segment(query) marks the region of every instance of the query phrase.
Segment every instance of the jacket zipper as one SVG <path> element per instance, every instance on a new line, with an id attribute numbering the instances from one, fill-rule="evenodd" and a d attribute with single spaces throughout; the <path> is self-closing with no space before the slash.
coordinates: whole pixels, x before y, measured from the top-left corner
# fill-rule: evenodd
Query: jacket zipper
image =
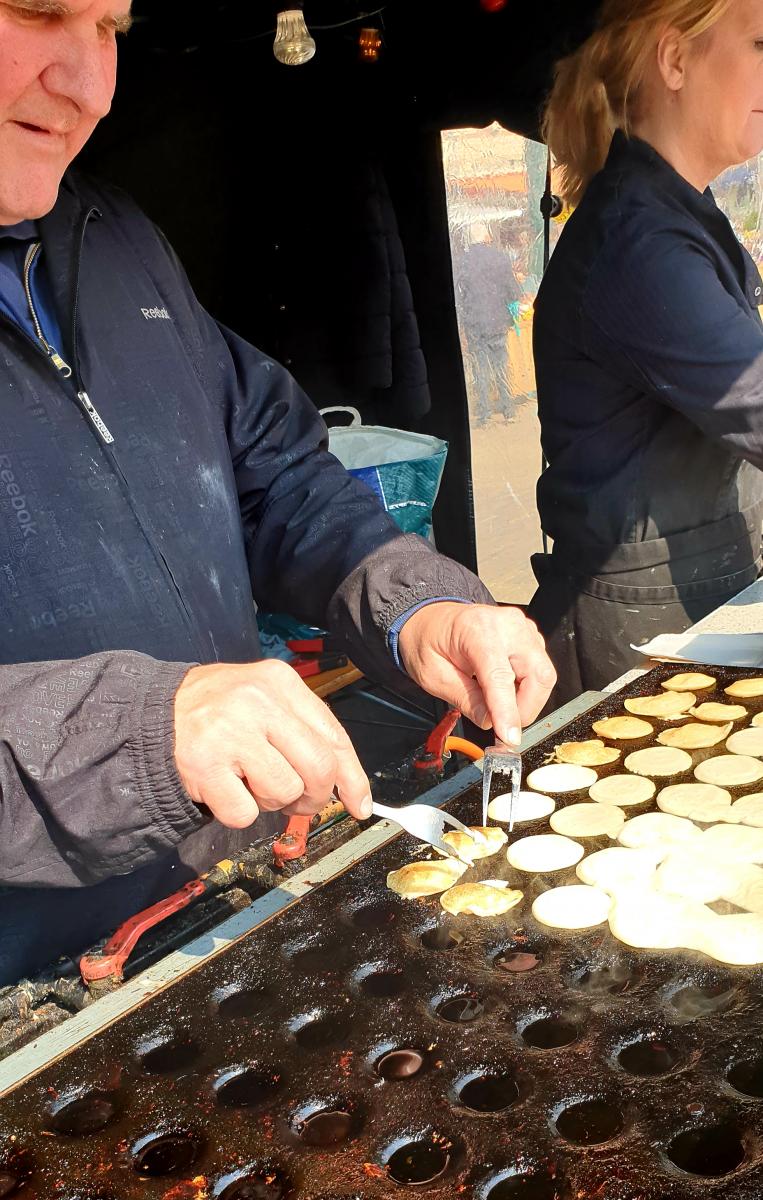
<path id="1" fill-rule="evenodd" d="M 37 337 L 46 354 L 64 379 L 70 379 L 73 374 L 72 367 L 66 362 L 56 348 L 48 342 L 44 335 L 38 315 L 35 308 L 31 287 L 31 273 L 33 265 L 41 249 L 41 242 L 34 242 L 28 249 L 24 264 L 24 286 L 29 310 Z M 77 392 L 77 398 L 83 410 L 105 444 L 113 444 L 114 438 L 84 389 L 80 388 Z"/>

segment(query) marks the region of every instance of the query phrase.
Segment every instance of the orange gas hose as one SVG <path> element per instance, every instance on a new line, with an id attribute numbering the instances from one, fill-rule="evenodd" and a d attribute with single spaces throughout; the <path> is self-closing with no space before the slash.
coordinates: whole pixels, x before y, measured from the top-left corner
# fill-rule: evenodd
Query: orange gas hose
<path id="1" fill-rule="evenodd" d="M 473 761 L 481 759 L 484 755 L 484 750 L 468 740 L 455 736 L 449 736 L 445 742 L 445 751 L 461 753 Z"/>

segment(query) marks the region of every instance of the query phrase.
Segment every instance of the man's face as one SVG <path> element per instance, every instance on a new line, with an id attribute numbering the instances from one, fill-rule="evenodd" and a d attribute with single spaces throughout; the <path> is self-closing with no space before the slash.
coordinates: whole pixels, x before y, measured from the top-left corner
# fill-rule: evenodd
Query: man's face
<path id="1" fill-rule="evenodd" d="M 0 0 L 0 226 L 44 215 L 54 206 L 63 173 L 87 140 L 100 119 L 109 111 L 116 81 L 116 34 L 128 28 L 130 0 Z"/>

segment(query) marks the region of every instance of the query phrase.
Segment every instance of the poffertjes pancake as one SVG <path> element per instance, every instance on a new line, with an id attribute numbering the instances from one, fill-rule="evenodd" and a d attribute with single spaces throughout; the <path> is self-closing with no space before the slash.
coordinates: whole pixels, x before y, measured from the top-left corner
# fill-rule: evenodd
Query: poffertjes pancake
<path id="1" fill-rule="evenodd" d="M 693 948 L 707 954 L 715 960 L 729 965 L 748 966 L 763 964 L 763 915 L 747 913 L 720 916 L 708 909 L 708 915 L 700 928 Z"/>
<path id="2" fill-rule="evenodd" d="M 597 803 L 611 804 L 620 807 L 637 806 L 648 802 L 654 796 L 656 789 L 656 784 L 651 780 L 645 777 L 631 774 L 618 774 L 609 776 L 597 781 L 589 790 L 589 797 Z"/>
<path id="3" fill-rule="evenodd" d="M 634 948 L 662 950 L 690 947 L 697 938 L 698 927 L 703 921 L 707 910 L 704 905 L 655 891 L 644 891 L 638 888 L 616 893 L 609 917 L 610 930 L 617 939 Z"/>
<path id="4" fill-rule="evenodd" d="M 406 899 L 414 899 L 438 894 L 452 887 L 468 868 L 454 859 L 445 858 L 437 861 L 422 861 L 410 863 L 387 874 L 387 887 L 398 895 Z"/>
<path id="5" fill-rule="evenodd" d="M 691 709 L 689 714 L 698 720 L 716 724 L 724 724 L 728 722 L 733 722 L 743 719 L 747 716 L 747 709 L 741 705 L 735 705 L 716 702 L 705 702 Z"/>
<path id="6" fill-rule="evenodd" d="M 754 827 L 763 828 L 763 793 L 759 792 L 743 796 L 732 805 L 732 813 L 734 822 Z"/>
<path id="7" fill-rule="evenodd" d="M 661 892 L 706 904 L 725 898 L 727 893 L 735 888 L 738 864 L 720 862 L 691 848 L 672 851 L 657 868 L 654 880 L 654 887 Z"/>
<path id="8" fill-rule="evenodd" d="M 725 725 L 717 725 L 699 722 L 691 722 L 677 728 L 661 731 L 656 740 L 662 745 L 673 747 L 689 751 L 704 748 L 708 748 L 719 744 L 727 738 L 733 727 L 732 722 Z"/>
<path id="9" fill-rule="evenodd" d="M 722 787 L 740 787 L 756 783 L 763 779 L 763 765 L 758 759 L 738 754 L 724 754 L 707 759 L 699 763 L 694 772 L 695 778 L 701 782 L 715 784 Z"/>
<path id="10" fill-rule="evenodd" d="M 650 848 L 635 849 L 617 846 L 602 850 L 588 856 L 578 863 L 575 873 L 582 882 L 600 889 L 610 894 L 639 885 L 644 890 L 652 886 L 657 865 L 664 852 Z"/>
<path id="11" fill-rule="evenodd" d="M 663 812 L 705 824 L 721 821 L 736 823 L 732 813 L 731 793 L 715 785 L 696 783 L 687 783 L 668 786 L 660 791 L 657 797 L 657 806 Z"/>
<path id="12" fill-rule="evenodd" d="M 650 736 L 653 731 L 653 726 L 648 722 L 638 717 L 629 716 L 617 716 L 600 720 L 593 723 L 592 728 L 597 735 L 618 741 L 637 740 Z"/>
<path id="13" fill-rule="evenodd" d="M 533 903 L 532 914 L 538 922 L 553 928 L 576 930 L 592 928 L 604 923 L 607 919 L 612 902 L 609 895 L 598 888 L 580 884 L 561 887 L 550 890 L 540 895 Z"/>
<path id="14" fill-rule="evenodd" d="M 763 728 L 756 727 L 744 729 L 732 734 L 726 742 L 726 748 L 731 754 L 747 755 L 754 757 L 763 757 Z"/>
<path id="15" fill-rule="evenodd" d="M 718 824 L 707 829 L 701 834 L 702 840 L 698 847 L 700 853 L 714 858 L 718 861 L 737 863 L 763 863 L 763 829 L 740 825 Z"/>
<path id="16" fill-rule="evenodd" d="M 690 692 L 682 693 L 678 692 L 662 691 L 661 694 L 631 698 L 624 701 L 624 706 L 629 713 L 638 716 L 665 720 L 671 718 L 677 717 L 688 712 L 696 702 L 696 696 Z"/>
<path id="17" fill-rule="evenodd" d="M 543 834 L 519 839 L 508 848 L 507 857 L 509 864 L 516 869 L 531 874 L 545 873 L 564 869 L 575 865 L 584 855 L 584 847 L 573 840 L 563 836 L 554 834 Z"/>
<path id="18" fill-rule="evenodd" d="M 751 721 L 751 725 L 755 727 L 759 727 L 763 726 L 763 712 L 758 712 L 753 716 Z"/>
<path id="19" fill-rule="evenodd" d="M 627 771 L 653 778 L 666 778 L 684 773 L 692 767 L 692 757 L 684 751 L 673 747 L 657 746 L 634 752 L 627 757 L 624 764 Z"/>
<path id="20" fill-rule="evenodd" d="M 556 833 L 573 838 L 589 838 L 607 836 L 614 840 L 622 829 L 625 822 L 625 815 L 621 808 L 611 805 L 592 802 L 570 805 L 555 812 L 550 819 L 550 826 Z"/>
<path id="21" fill-rule="evenodd" d="M 553 764 L 536 769 L 529 775 L 526 782 L 530 789 L 552 795 L 567 794 L 577 791 L 588 789 L 597 779 L 597 774 L 593 769 L 569 764 Z"/>
<path id="22" fill-rule="evenodd" d="M 498 852 L 507 843 L 508 838 L 505 832 L 496 826 L 482 827 L 474 826 L 474 830 L 485 837 L 486 842 L 482 843 L 474 840 L 467 834 L 459 830 L 452 830 L 443 835 L 443 841 L 451 847 L 462 858 L 474 861 L 490 857 Z"/>
<path id="23" fill-rule="evenodd" d="M 674 847 L 689 842 L 699 842 L 703 835 L 699 828 L 689 820 L 661 812 L 654 812 L 637 816 L 626 822 L 618 838 L 621 845 L 634 848 L 658 847 L 668 851 Z"/>
<path id="24" fill-rule="evenodd" d="M 494 884 L 484 882 L 457 884 L 440 897 L 441 908 L 454 915 L 465 913 L 485 917 L 502 915 L 518 905 L 524 897 L 520 890 L 499 887 Z"/>
<path id="25" fill-rule="evenodd" d="M 748 698 L 757 698 L 763 696 L 763 677 L 752 677 L 754 678 L 740 679 L 735 681 L 724 689 L 725 694 L 735 698 L 743 699 Z"/>
<path id="26" fill-rule="evenodd" d="M 669 691 L 690 692 L 704 691 L 715 686 L 716 682 L 715 678 L 704 673 L 692 672 L 682 672 L 670 677 L 661 684 L 662 688 Z"/>
<path id="27" fill-rule="evenodd" d="M 557 760 L 561 763 L 573 764 L 585 767 L 593 767 L 607 765 L 616 761 L 621 757 L 621 751 L 613 747 L 607 747 L 599 738 L 581 742 L 567 742 L 557 746 L 555 752 Z"/>
<path id="28" fill-rule="evenodd" d="M 758 865 L 746 863 L 735 863 L 730 865 L 734 875 L 733 887 L 724 894 L 722 898 L 741 908 L 752 912 L 763 913 L 763 868 Z"/>
<path id="29" fill-rule="evenodd" d="M 488 809 L 488 816 L 492 820 L 508 824 L 511 814 L 515 825 L 525 824 L 544 818 L 554 812 L 557 804 L 554 800 L 537 792 L 520 791 L 513 805 L 513 813 L 510 813 L 511 807 L 511 795 L 507 793 L 496 796 L 490 803 Z"/>

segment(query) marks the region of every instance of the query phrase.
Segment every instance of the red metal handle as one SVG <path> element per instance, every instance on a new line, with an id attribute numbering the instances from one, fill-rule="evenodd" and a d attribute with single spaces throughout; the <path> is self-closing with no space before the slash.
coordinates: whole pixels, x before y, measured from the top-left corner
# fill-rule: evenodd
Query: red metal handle
<path id="1" fill-rule="evenodd" d="M 461 716 L 459 710 L 453 709 L 446 714 L 429 735 L 419 756 L 414 760 L 414 769 L 417 774 L 440 774 L 444 768 L 444 758 L 447 740 L 452 733 Z"/>
<path id="2" fill-rule="evenodd" d="M 203 879 L 196 879 L 186 884 L 176 892 L 125 921 L 112 936 L 99 954 L 83 956 L 79 962 L 81 976 L 86 985 L 107 979 L 117 982 L 122 980 L 125 963 L 142 934 L 169 916 L 183 909 L 194 899 L 204 894 L 206 888 Z"/>

